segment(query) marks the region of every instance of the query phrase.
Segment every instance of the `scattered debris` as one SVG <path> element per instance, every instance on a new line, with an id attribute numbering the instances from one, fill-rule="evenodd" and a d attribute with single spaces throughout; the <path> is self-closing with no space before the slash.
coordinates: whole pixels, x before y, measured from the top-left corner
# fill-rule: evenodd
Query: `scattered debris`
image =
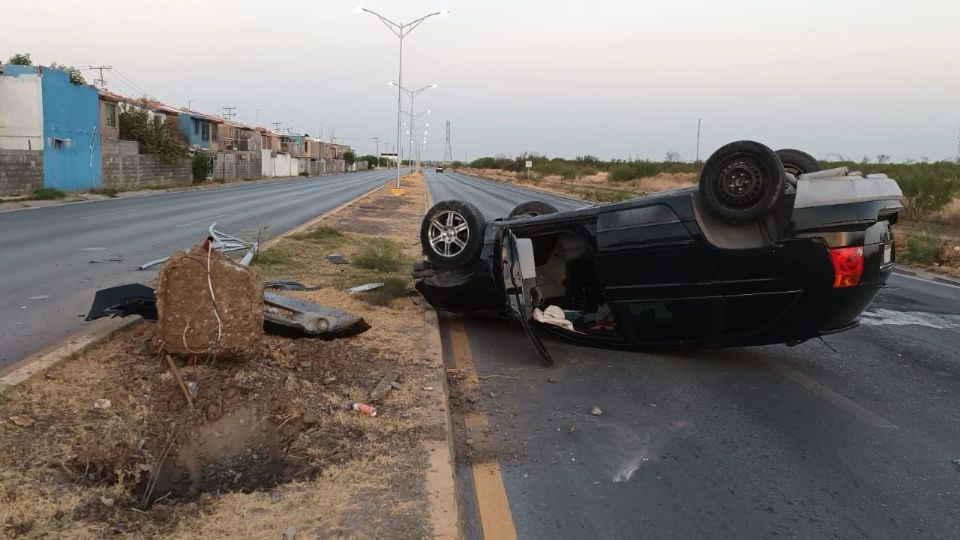
<path id="1" fill-rule="evenodd" d="M 270 289 L 294 291 L 310 291 L 319 290 L 320 286 L 308 286 L 302 283 L 296 281 L 280 280 L 275 281 L 264 281 L 264 289 Z"/>
<path id="2" fill-rule="evenodd" d="M 321 382 L 324 385 L 328 385 L 333 383 L 337 381 L 337 378 L 334 376 L 327 376 L 322 379 Z"/>
<path id="3" fill-rule="evenodd" d="M 366 292 L 378 289 L 384 286 L 384 283 L 380 282 L 374 282 L 360 285 L 346 289 L 344 290 L 351 294 L 362 292 Z"/>
<path id="4" fill-rule="evenodd" d="M 192 398 L 197 398 L 199 394 L 199 384 L 194 381 L 187 381 L 186 384 L 189 393 Z"/>
<path id="5" fill-rule="evenodd" d="M 295 540 L 297 533 L 297 529 L 294 527 L 288 527 L 282 530 L 282 534 L 283 540 Z"/>
<path id="6" fill-rule="evenodd" d="M 960 470 L 960 459 L 955 459 L 950 462 L 958 467 L 958 470 Z"/>
<path id="7" fill-rule="evenodd" d="M 355 411 L 362 415 L 374 417 L 377 415 L 377 410 L 371 405 L 353 402 L 349 404 L 350 409 Z"/>
<path id="8" fill-rule="evenodd" d="M 209 239 L 187 251 L 176 252 L 165 263 L 158 277 L 156 291 L 157 326 L 156 339 L 159 347 L 168 352 L 181 355 L 214 353 L 221 357 L 243 357 L 260 348 L 263 332 L 263 312 L 262 308 L 263 288 L 255 269 L 237 264 L 224 256 L 213 248 L 213 244 Z"/>
<path id="9" fill-rule="evenodd" d="M 27 298 L 30 300 L 39 300 L 48 299 L 49 297 L 49 295 L 37 295 L 39 296 L 34 296 Z"/>
<path id="10" fill-rule="evenodd" d="M 263 301 L 266 306 L 278 308 L 290 314 L 268 311 L 264 312 L 264 328 L 269 333 L 293 338 L 308 337 L 320 337 L 330 339 L 355 335 L 365 332 L 371 327 L 362 318 L 340 310 L 299 299 L 267 292 L 263 294 Z"/>
<path id="11" fill-rule="evenodd" d="M 552 377 L 549 377 L 546 379 L 548 383 L 555 384 L 557 383 L 556 379 Z"/>
<path id="12" fill-rule="evenodd" d="M 35 422 L 31 417 L 27 416 L 20 415 L 18 416 L 10 416 L 9 419 L 13 424 L 19 427 L 25 428 L 33 426 Z"/>
<path id="13" fill-rule="evenodd" d="M 112 497 L 101 496 L 100 501 L 104 506 L 109 507 L 113 507 L 115 503 L 115 499 L 111 498 Z"/>
<path id="14" fill-rule="evenodd" d="M 91 264 L 97 264 L 110 262 L 114 262 L 118 263 L 122 262 L 122 259 L 114 258 L 110 258 L 112 259 L 96 260 L 92 260 L 88 261 L 90 265 Z"/>
<path id="15" fill-rule="evenodd" d="M 270 293 L 264 293 L 263 298 L 264 307 L 263 328 L 268 333 L 294 338 L 309 337 L 319 337 L 329 339 L 352 336 L 367 331 L 371 327 L 361 318 L 340 310 L 305 301 L 301 299 Z M 139 315 L 147 320 L 158 320 L 156 296 L 153 288 L 139 284 L 128 284 L 97 291 L 92 305 L 86 317 L 88 321 L 108 316 L 118 316 Z"/>
<path id="16" fill-rule="evenodd" d="M 140 284 L 126 284 L 124 285 L 98 290 L 95 294 L 93 303 L 85 319 L 89 321 L 108 316 L 116 316 L 125 317 L 129 315 L 138 315 L 148 320 L 156 320 L 157 316 L 155 292 L 153 288 Z"/>
<path id="17" fill-rule="evenodd" d="M 106 410 L 112 408 L 112 403 L 109 399 L 101 398 L 94 401 L 93 405 L 93 409 L 98 410 Z"/>
<path id="18" fill-rule="evenodd" d="M 395 383 L 401 374 L 397 371 L 391 371 L 383 376 L 369 396 L 370 401 L 375 402 L 381 401 L 384 397 L 392 388 L 394 383 Z"/>
<path id="19" fill-rule="evenodd" d="M 590 412 L 590 414 L 594 415 L 595 416 L 599 416 L 603 414 L 603 411 L 597 406 L 593 406 Z"/>
<path id="20" fill-rule="evenodd" d="M 427 391 L 434 391 L 434 387 L 430 386 L 427 386 L 422 388 L 424 389 L 422 390 Z"/>
<path id="21" fill-rule="evenodd" d="M 328 261 L 336 265 L 349 264 L 349 261 L 339 253 L 332 253 L 327 256 Z"/>
<path id="22" fill-rule="evenodd" d="M 253 256 L 259 249 L 258 243 L 251 244 L 215 229 L 216 221 L 209 226 L 209 238 L 213 249 L 221 253 L 225 253 L 243 250 L 249 250 L 240 263 L 245 266 L 249 264 Z M 153 266 L 166 262 L 170 257 L 164 257 L 147 262 L 137 268 L 140 270 L 144 270 Z"/>

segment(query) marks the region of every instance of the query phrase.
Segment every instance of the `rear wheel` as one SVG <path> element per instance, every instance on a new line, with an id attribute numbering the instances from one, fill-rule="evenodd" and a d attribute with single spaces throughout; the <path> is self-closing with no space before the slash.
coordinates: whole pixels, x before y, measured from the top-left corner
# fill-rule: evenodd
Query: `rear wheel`
<path id="1" fill-rule="evenodd" d="M 520 217 L 532 217 L 550 214 L 557 213 L 558 209 L 553 205 L 547 202 L 534 200 L 521 203 L 510 212 L 508 219 Z"/>
<path id="2" fill-rule="evenodd" d="M 434 266 L 449 269 L 461 267 L 472 263 L 478 256 L 482 246 L 486 222 L 480 210 L 471 204 L 463 201 L 452 200 L 437 203 L 426 213 L 421 224 L 420 239 L 423 253 Z"/>
<path id="3" fill-rule="evenodd" d="M 768 146 L 752 141 L 737 141 L 721 147 L 708 158 L 700 175 L 699 184 L 700 195 L 708 208 L 723 220 L 733 224 L 745 224 L 761 220 L 773 211 L 784 192 L 786 184 L 784 169 L 779 157 Z"/>
<path id="4" fill-rule="evenodd" d="M 777 156 L 779 157 L 783 165 L 785 172 L 789 173 L 798 178 L 802 174 L 820 171 L 822 169 L 818 161 L 811 155 L 799 150 L 793 149 L 781 149 L 776 151 Z"/>

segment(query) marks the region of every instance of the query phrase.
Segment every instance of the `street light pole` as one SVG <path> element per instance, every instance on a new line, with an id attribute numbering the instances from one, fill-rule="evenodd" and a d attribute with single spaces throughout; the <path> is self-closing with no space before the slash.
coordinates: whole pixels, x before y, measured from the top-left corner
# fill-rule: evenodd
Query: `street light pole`
<path id="1" fill-rule="evenodd" d="M 450 13 L 446 10 L 431 13 L 412 21 L 408 23 L 397 23 L 388 19 L 376 12 L 357 5 L 354 9 L 356 13 L 369 13 L 375 16 L 383 22 L 399 39 L 399 48 L 397 109 L 397 125 L 396 125 L 398 153 L 397 168 L 396 189 L 400 189 L 401 163 L 399 153 L 399 149 L 401 140 L 402 98 L 402 91 L 400 87 L 402 84 L 402 77 L 403 39 L 426 19 L 436 15 L 445 16 Z"/>
<path id="2" fill-rule="evenodd" d="M 439 87 L 436 83 L 425 86 L 416 90 L 410 90 L 397 83 L 388 82 L 388 85 L 393 86 L 397 86 L 399 90 L 408 96 L 410 100 L 410 108 L 409 112 L 410 124 L 410 137 L 408 141 L 408 159 L 412 160 L 413 150 L 413 145 L 415 134 L 413 127 L 413 121 L 424 113 L 414 115 L 414 101 L 417 96 L 428 89 Z M 425 114 L 430 114 L 429 109 Z"/>

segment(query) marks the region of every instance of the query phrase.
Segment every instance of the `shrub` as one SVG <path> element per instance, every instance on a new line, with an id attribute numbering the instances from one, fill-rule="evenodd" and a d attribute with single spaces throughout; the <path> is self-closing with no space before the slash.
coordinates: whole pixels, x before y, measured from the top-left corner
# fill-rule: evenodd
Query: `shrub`
<path id="1" fill-rule="evenodd" d="M 322 225 L 302 233 L 298 234 L 294 238 L 298 240 L 327 241 L 326 240 L 343 237 L 343 233 L 337 229 L 329 226 Z"/>
<path id="2" fill-rule="evenodd" d="M 147 105 L 144 103 L 139 106 L 122 111 L 119 118 L 120 138 L 124 140 L 131 140 L 139 142 L 139 151 L 143 154 L 157 154 L 164 161 L 170 163 L 187 158 L 190 154 L 190 149 L 178 128 L 176 120 L 169 118 L 163 120 L 158 116 L 151 117 L 147 110 Z"/>
<path id="3" fill-rule="evenodd" d="M 611 168 L 609 176 L 609 180 L 613 182 L 622 182 L 655 175 L 662 171 L 662 167 L 658 164 L 647 161 L 636 161 L 616 165 Z"/>
<path id="4" fill-rule="evenodd" d="M 362 294 L 362 299 L 370 304 L 384 306 L 389 305 L 393 299 L 402 297 L 407 295 L 407 284 L 405 280 L 394 277 L 373 280 L 383 282 L 383 287 Z"/>
<path id="5" fill-rule="evenodd" d="M 906 249 L 898 253 L 898 259 L 903 262 L 931 265 L 937 262 L 943 245 L 943 241 L 939 237 L 923 232 L 905 237 Z"/>
<path id="6" fill-rule="evenodd" d="M 201 153 L 195 153 L 192 159 L 191 165 L 193 181 L 195 183 L 200 183 L 206 180 L 210 172 L 211 167 L 209 157 Z"/>
<path id="7" fill-rule="evenodd" d="M 59 189 L 53 188 L 42 188 L 35 191 L 32 198 L 35 200 L 53 200 L 63 198 L 65 197 L 65 193 Z"/>
<path id="8" fill-rule="evenodd" d="M 308 172 L 304 171 L 299 173 L 299 176 L 303 177 L 307 177 L 311 175 Z"/>
<path id="9" fill-rule="evenodd" d="M 371 238 L 363 240 L 353 258 L 353 263 L 359 267 L 377 270 L 383 272 L 393 272 L 403 268 L 404 262 L 400 245 L 392 240 L 381 238 Z"/>

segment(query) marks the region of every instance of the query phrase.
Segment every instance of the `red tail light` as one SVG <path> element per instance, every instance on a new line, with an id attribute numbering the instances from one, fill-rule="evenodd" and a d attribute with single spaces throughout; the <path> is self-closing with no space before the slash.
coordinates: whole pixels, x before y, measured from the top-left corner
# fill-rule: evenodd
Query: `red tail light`
<path id="1" fill-rule="evenodd" d="M 829 249 L 831 260 L 835 271 L 834 288 L 850 287 L 858 284 L 861 278 L 863 270 L 863 246 L 857 246 L 855 247 L 846 247 Z"/>

